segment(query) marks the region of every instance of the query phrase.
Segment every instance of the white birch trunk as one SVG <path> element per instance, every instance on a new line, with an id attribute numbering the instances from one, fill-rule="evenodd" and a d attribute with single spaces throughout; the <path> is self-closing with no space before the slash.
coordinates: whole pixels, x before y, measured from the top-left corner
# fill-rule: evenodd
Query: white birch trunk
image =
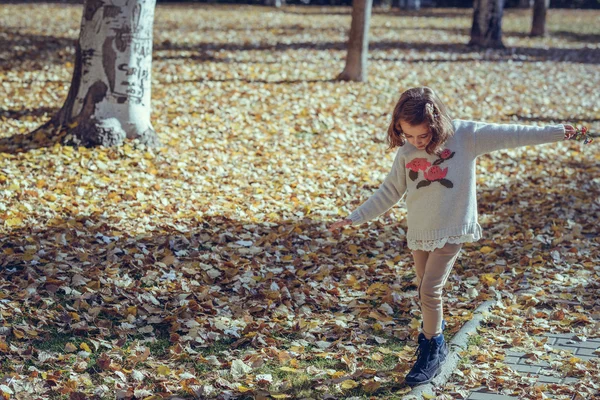
<path id="1" fill-rule="evenodd" d="M 59 112 L 50 123 L 54 128 L 63 134 L 65 143 L 88 146 L 100 145 L 109 146 L 121 145 L 126 138 L 132 139 L 136 138 L 149 145 L 158 145 L 158 140 L 150 121 L 152 42 L 152 32 L 156 0 L 85 0 L 79 39 L 77 44 L 75 65 L 70 89 L 67 99 Z"/>
<path id="2" fill-rule="evenodd" d="M 372 0 L 354 0 L 352 10 L 352 19 L 349 37 L 348 50 L 346 60 L 346 65 L 343 71 L 337 78 L 339 80 L 362 81 L 366 80 L 368 49 L 368 36 L 372 7 Z"/>
<path id="3" fill-rule="evenodd" d="M 531 32 L 531 36 L 545 36 L 546 32 L 546 18 L 547 10 L 549 7 L 550 0 L 535 0 L 533 11 L 532 26 Z"/>
<path id="4" fill-rule="evenodd" d="M 504 0 L 475 0 L 474 5 L 473 21 L 471 33 L 471 38 L 469 45 L 481 46 L 491 48 L 504 48 L 502 41 L 502 32 L 501 28 Z"/>

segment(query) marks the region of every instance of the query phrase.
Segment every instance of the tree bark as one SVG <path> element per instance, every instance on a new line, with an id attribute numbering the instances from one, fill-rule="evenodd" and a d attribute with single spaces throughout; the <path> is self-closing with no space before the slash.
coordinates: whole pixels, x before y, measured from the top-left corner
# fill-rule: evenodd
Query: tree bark
<path id="1" fill-rule="evenodd" d="M 516 7 L 521 8 L 531 8 L 533 4 L 533 0 L 519 0 L 518 6 Z"/>
<path id="2" fill-rule="evenodd" d="M 280 8 L 285 4 L 285 0 L 266 0 L 266 6 L 271 6 L 276 8 Z"/>
<path id="3" fill-rule="evenodd" d="M 421 0 L 400 0 L 399 3 L 400 3 L 400 7 L 401 9 L 412 10 L 420 10 L 421 6 Z"/>
<path id="4" fill-rule="evenodd" d="M 372 6 L 372 0 L 353 0 L 352 17 L 351 27 L 349 36 L 348 49 L 346 60 L 346 65 L 343 71 L 337 78 L 339 80 L 356 81 L 361 82 L 366 80 L 367 73 L 368 45 L 368 37 Z"/>
<path id="5" fill-rule="evenodd" d="M 471 38 L 469 45 L 491 48 L 504 48 L 502 41 L 502 32 L 501 28 L 504 0 L 475 0 L 474 5 L 473 21 L 471 33 Z"/>
<path id="6" fill-rule="evenodd" d="M 532 23 L 531 36 L 545 36 L 546 32 L 546 28 L 545 26 L 547 10 L 549 7 L 550 0 L 535 0 L 533 11 L 533 18 Z"/>
<path id="7" fill-rule="evenodd" d="M 64 143 L 87 146 L 117 146 L 122 144 L 126 138 L 134 139 L 151 146 L 157 146 L 159 142 L 150 120 L 152 44 L 152 32 L 156 0 L 85 0 L 79 39 L 76 48 L 76 57 L 70 89 L 66 100 L 59 112 L 45 127 L 49 126 L 61 137 Z"/>

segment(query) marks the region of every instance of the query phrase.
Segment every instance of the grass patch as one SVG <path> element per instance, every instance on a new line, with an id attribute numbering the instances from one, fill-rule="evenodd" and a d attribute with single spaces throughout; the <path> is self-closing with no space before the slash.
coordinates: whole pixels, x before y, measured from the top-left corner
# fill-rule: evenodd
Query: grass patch
<path id="1" fill-rule="evenodd" d="M 483 337 L 480 335 L 476 334 L 471 336 L 470 336 L 467 342 L 467 346 L 478 346 L 482 344 L 483 342 Z"/>

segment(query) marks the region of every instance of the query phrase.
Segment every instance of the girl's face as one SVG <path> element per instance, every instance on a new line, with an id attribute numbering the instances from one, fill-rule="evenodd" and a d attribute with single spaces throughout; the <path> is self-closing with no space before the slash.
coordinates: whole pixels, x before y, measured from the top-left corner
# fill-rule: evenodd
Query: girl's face
<path id="1" fill-rule="evenodd" d="M 429 126 L 427 122 L 414 126 L 409 124 L 405 121 L 400 121 L 400 125 L 405 137 L 408 142 L 414 146 L 419 149 L 425 149 L 430 142 L 432 138 L 432 134 L 430 130 Z"/>

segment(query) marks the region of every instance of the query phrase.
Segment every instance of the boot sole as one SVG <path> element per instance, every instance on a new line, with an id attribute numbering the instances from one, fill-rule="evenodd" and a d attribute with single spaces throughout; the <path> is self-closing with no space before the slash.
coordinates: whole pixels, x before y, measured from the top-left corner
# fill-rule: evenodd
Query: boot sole
<path id="1" fill-rule="evenodd" d="M 418 382 L 413 382 L 405 381 L 406 384 L 412 387 L 418 386 L 423 384 L 427 384 L 434 380 L 441 372 L 441 368 L 439 368 L 436 372 L 433 377 L 426 381 Z"/>

